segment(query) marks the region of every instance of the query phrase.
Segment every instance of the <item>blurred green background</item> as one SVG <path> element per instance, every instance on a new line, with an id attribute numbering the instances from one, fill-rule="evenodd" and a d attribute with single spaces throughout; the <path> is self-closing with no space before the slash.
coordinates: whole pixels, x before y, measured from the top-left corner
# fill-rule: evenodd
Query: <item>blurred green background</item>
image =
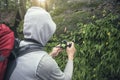
<path id="1" fill-rule="evenodd" d="M 47 0 L 43 3 L 42 7 L 46 9 L 51 15 L 53 19 L 57 25 L 57 29 L 55 33 L 51 39 L 46 46 L 47 53 L 48 52 L 50 52 L 52 48 L 58 44 L 63 40 L 72 41 L 74 41 L 76 46 L 77 51 L 75 55 L 74 64 L 73 80 L 120 80 L 120 0 Z M 11 29 L 15 32 L 15 36 L 21 38 L 19 39 L 23 39 L 23 33 L 22 35 L 23 29 L 23 21 L 26 10 L 31 6 L 30 0 L 0 0 L 0 23 L 4 22 L 9 25 Z M 67 60 L 67 55 L 64 50 L 60 55 L 55 58 L 58 64 L 63 71 Z"/>

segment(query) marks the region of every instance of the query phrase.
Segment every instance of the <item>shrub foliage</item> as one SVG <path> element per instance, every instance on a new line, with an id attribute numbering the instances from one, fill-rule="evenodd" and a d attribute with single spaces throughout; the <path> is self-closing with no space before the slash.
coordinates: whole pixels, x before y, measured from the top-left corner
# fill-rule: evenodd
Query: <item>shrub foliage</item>
<path id="1" fill-rule="evenodd" d="M 60 36 L 53 35 L 55 36 L 50 40 L 53 41 L 47 44 L 49 46 L 55 46 L 55 45 L 59 43 L 57 42 L 63 39 L 69 40 L 73 40 L 75 42 L 77 51 L 75 55 L 74 63 L 74 67 L 73 80 L 118 80 L 120 79 L 119 75 L 120 75 L 120 38 L 120 25 L 119 21 L 116 21 L 119 17 L 120 16 L 109 14 L 107 16 L 101 19 L 97 19 L 93 22 L 86 24 L 81 23 L 77 23 L 78 29 L 74 31 L 67 31 L 66 33 L 58 35 Z M 61 69 L 64 69 L 67 57 L 66 53 L 64 51 L 63 53 L 59 55 L 56 59 Z M 47 47 L 47 50 L 51 50 L 49 49 L 51 48 Z M 116 22 L 116 23 L 112 23 L 114 22 Z"/>

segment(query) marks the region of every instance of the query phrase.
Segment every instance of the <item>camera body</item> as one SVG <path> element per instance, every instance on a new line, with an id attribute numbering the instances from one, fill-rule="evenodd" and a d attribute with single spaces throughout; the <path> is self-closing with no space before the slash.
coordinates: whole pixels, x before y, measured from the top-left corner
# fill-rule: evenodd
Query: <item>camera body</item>
<path id="1" fill-rule="evenodd" d="M 66 40 L 62 40 L 64 41 L 61 41 L 60 46 L 60 48 L 65 49 L 68 47 L 71 47 L 72 44 L 71 43 L 69 44 L 68 45 Z"/>

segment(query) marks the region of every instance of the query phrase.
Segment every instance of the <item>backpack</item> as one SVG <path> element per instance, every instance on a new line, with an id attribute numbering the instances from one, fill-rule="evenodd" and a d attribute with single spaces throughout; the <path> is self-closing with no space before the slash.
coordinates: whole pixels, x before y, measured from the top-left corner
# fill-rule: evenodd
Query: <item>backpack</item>
<path id="1" fill-rule="evenodd" d="M 22 56 L 28 53 L 36 51 L 40 51 L 43 50 L 43 46 L 41 44 L 34 40 L 30 39 L 25 39 L 23 40 L 29 42 L 33 42 L 36 44 L 29 44 L 21 47 L 19 46 L 20 42 L 20 40 L 19 39 L 15 39 L 14 43 L 14 47 L 10 55 L 8 61 L 9 59 L 8 64 L 4 78 L 4 80 L 9 80 L 11 75 L 13 72 L 17 64 L 16 60 L 17 62 L 16 58 L 17 60 L 17 58 Z"/>
<path id="2" fill-rule="evenodd" d="M 28 42 L 33 42 L 37 44 L 31 44 L 24 46 L 20 47 L 19 45 L 20 43 L 20 39 L 14 37 L 14 33 L 9 27 L 4 24 L 0 24 L 0 80 L 9 80 L 10 77 L 16 66 L 16 59 L 19 57 L 24 55 L 24 54 L 32 52 L 37 51 L 43 50 L 43 48 L 42 44 L 41 44 L 38 42 L 34 40 L 30 39 L 23 39 Z"/>
<path id="3" fill-rule="evenodd" d="M 0 80 L 3 80 L 3 78 L 5 74 L 8 62 L 8 57 L 9 57 L 12 50 L 14 46 L 14 39 L 15 41 L 14 33 L 11 29 L 10 31 L 10 28 L 4 24 L 0 24 Z"/>

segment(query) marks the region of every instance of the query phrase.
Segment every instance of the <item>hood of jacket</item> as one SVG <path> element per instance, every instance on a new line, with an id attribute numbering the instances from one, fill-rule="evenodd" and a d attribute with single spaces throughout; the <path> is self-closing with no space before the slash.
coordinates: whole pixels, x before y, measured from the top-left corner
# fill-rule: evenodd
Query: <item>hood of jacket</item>
<path id="1" fill-rule="evenodd" d="M 39 7 L 32 7 L 29 9 L 28 10 L 25 16 L 24 21 L 24 25 L 23 30 L 24 38 L 33 39 L 39 42 L 44 46 L 45 46 L 48 41 L 52 36 L 54 33 L 56 29 L 56 25 L 52 19 L 49 13 L 47 12 L 43 9 Z"/>

